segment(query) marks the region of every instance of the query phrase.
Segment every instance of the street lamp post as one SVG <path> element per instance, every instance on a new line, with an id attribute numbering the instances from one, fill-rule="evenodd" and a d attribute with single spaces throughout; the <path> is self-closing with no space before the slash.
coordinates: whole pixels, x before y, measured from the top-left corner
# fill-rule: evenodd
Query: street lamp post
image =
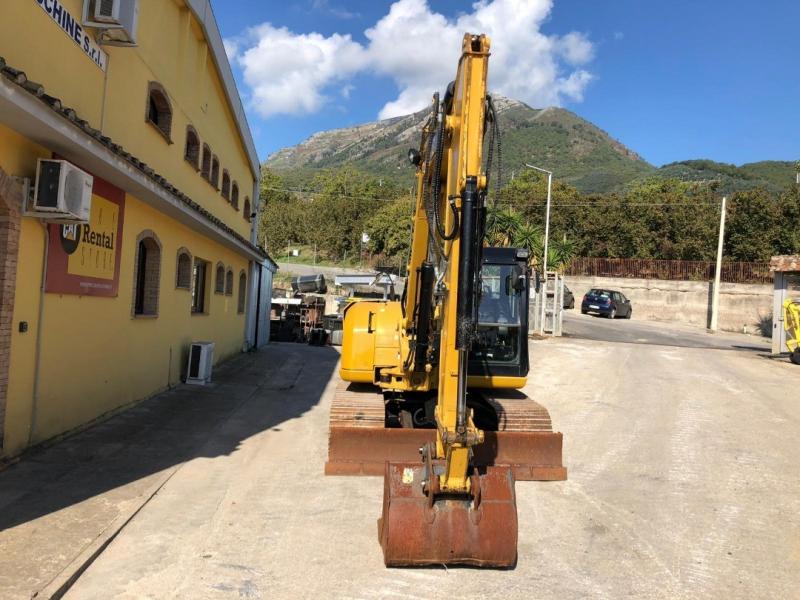
<path id="1" fill-rule="evenodd" d="M 546 173 L 548 177 L 545 225 L 544 250 L 543 263 L 543 274 L 546 278 L 548 254 L 549 234 L 550 209 L 551 205 L 552 177 L 552 172 L 543 168 L 532 165 L 526 163 L 525 166 L 543 173 Z"/>
<path id="2" fill-rule="evenodd" d="M 545 327 L 546 303 L 547 262 L 548 258 L 549 228 L 551 202 L 552 180 L 552 172 L 546 169 L 525 163 L 525 166 L 540 172 L 546 173 L 548 177 L 545 225 L 544 252 L 542 270 L 544 288 L 540 296 L 539 328 L 540 334 L 544 335 Z"/>

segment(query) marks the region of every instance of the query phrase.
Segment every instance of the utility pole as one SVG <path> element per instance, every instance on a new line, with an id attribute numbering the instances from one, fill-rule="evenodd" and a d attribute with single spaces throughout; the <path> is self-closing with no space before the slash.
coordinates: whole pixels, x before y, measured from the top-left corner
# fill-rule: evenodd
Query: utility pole
<path id="1" fill-rule="evenodd" d="M 714 333 L 718 330 L 719 305 L 719 299 L 721 279 L 722 256 L 723 248 L 726 213 L 726 198 L 724 195 L 722 199 L 717 256 L 715 274 L 712 298 L 712 304 L 711 321 L 709 330 Z"/>

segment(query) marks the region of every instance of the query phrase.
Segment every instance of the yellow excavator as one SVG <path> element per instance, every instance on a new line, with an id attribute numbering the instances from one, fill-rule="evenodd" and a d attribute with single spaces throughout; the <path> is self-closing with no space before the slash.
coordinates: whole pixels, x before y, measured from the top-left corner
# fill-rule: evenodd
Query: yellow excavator
<path id="1" fill-rule="evenodd" d="M 486 35 L 465 35 L 456 77 L 441 100 L 434 94 L 430 116 L 423 128 L 420 148 L 409 151 L 409 160 L 416 169 L 417 190 L 408 276 L 401 301 L 360 301 L 345 310 L 340 374 L 342 381 L 332 404 L 327 475 L 384 475 L 383 512 L 377 524 L 386 566 L 461 564 L 495 567 L 512 567 L 517 561 L 517 520 L 515 480 L 564 480 L 567 472 L 562 463 L 562 434 L 553 432 L 548 411 L 519 390 L 526 385 L 528 369 L 527 326 L 530 279 L 527 249 L 483 247 L 492 153 L 499 134 L 496 111 L 486 88 L 490 41 Z"/>

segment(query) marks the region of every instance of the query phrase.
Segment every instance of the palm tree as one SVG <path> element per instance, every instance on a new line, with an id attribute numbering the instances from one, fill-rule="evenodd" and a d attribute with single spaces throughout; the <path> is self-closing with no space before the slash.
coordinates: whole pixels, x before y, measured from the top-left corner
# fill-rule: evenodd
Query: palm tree
<path id="1" fill-rule="evenodd" d="M 486 234 L 485 238 L 488 245 L 493 246 L 510 246 L 513 241 L 515 233 L 522 222 L 520 214 L 515 212 L 512 206 L 505 209 L 495 206 L 488 207 L 486 225 Z"/>
<path id="2" fill-rule="evenodd" d="M 553 269 L 558 271 L 562 271 L 566 269 L 574 258 L 576 253 L 576 244 L 572 241 L 567 239 L 565 234 L 561 241 L 555 240 L 548 248 L 548 266 Z"/>
<path id="3" fill-rule="evenodd" d="M 513 243 L 515 247 L 528 249 L 529 253 L 529 262 L 532 266 L 537 264 L 543 253 L 544 241 L 543 230 L 537 225 L 532 225 L 528 223 L 518 225 L 513 233 Z"/>

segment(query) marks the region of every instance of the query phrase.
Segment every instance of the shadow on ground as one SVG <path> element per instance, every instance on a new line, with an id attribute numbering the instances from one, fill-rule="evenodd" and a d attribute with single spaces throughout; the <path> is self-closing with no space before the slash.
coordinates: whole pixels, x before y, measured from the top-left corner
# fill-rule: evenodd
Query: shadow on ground
<path id="1" fill-rule="evenodd" d="M 259 352 L 235 357 L 216 369 L 213 384 L 204 387 L 182 385 L 145 401 L 105 421 L 49 447 L 29 452 L 17 463 L 0 474 L 0 532 L 34 520 L 198 457 L 212 458 L 234 452 L 243 440 L 303 414 L 319 402 L 338 361 L 338 352 L 329 347 L 313 347 L 297 344 L 271 344 Z M 303 394 L 291 393 L 298 381 L 302 381 Z"/>

